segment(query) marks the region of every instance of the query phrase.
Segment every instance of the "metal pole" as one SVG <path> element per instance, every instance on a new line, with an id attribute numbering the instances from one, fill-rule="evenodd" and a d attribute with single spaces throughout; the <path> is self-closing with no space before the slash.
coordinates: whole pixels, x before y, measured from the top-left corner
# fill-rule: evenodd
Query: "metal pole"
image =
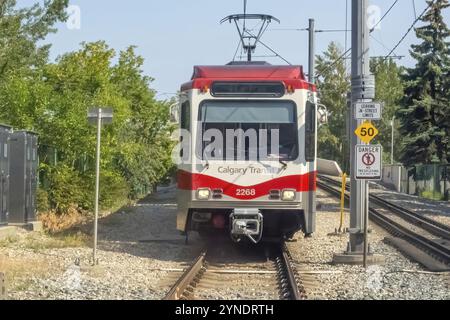
<path id="1" fill-rule="evenodd" d="M 94 231 L 94 235 L 93 258 L 93 263 L 94 265 L 98 264 L 97 257 L 98 224 L 99 208 L 99 188 L 100 166 L 100 151 L 101 137 L 102 115 L 102 110 L 103 109 L 99 108 L 97 117 L 97 134 L 96 157 L 96 173 L 95 196 L 95 210 Z"/>
<path id="2" fill-rule="evenodd" d="M 391 133 L 391 165 L 394 165 L 394 133 L 395 135 L 394 130 L 395 121 L 396 117 L 394 116 L 391 123 L 392 130 Z"/>
<path id="3" fill-rule="evenodd" d="M 347 174 L 343 172 L 342 179 L 341 198 L 341 208 L 340 206 L 341 211 L 340 222 L 340 226 L 338 232 L 341 233 L 343 232 L 344 226 L 344 220 L 345 202 L 345 195 L 347 178 Z"/>
<path id="4" fill-rule="evenodd" d="M 366 182 L 355 179 L 356 168 L 355 149 L 357 144 L 362 144 L 362 141 L 353 133 L 362 122 L 355 120 L 355 116 L 354 103 L 361 101 L 366 101 L 373 98 L 374 93 L 369 92 L 370 83 L 370 70 L 369 66 L 370 62 L 369 51 L 369 28 L 366 20 L 367 14 L 368 0 L 352 0 L 352 98 L 352 102 L 350 110 L 351 114 L 351 137 L 350 152 L 351 174 L 351 189 L 350 208 L 351 212 L 350 227 L 350 238 L 349 253 L 362 253 L 364 249 L 364 236 L 363 227 L 364 215 L 366 207 Z"/>
<path id="5" fill-rule="evenodd" d="M 309 82 L 314 84 L 315 82 L 315 20 L 313 19 L 309 19 L 309 71 Z"/>
<path id="6" fill-rule="evenodd" d="M 367 264 L 368 246 L 368 233 L 369 213 L 369 184 L 366 180 L 365 184 L 366 186 L 365 205 L 366 205 L 364 215 L 364 251 L 363 256 L 364 254 L 363 260 L 363 264 L 364 268 L 367 268 Z"/>

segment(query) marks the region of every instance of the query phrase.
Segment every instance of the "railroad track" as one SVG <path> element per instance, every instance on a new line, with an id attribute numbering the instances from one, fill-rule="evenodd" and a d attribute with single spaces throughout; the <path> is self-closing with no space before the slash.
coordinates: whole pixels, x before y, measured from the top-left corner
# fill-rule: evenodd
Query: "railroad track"
<path id="1" fill-rule="evenodd" d="M 370 219 L 391 233 L 395 238 L 389 241 L 410 256 L 430 269 L 436 271 L 446 271 L 450 270 L 450 243 L 446 240 L 450 239 L 450 227 L 394 204 L 371 194 L 370 199 L 371 204 L 370 211 Z M 318 187 L 339 198 L 342 191 L 332 186 L 340 187 L 340 183 L 327 177 L 319 176 Z M 421 252 L 415 252 L 408 244 L 413 246 L 421 250 Z M 350 196 L 346 193 L 346 199 L 349 200 Z M 396 220 L 391 214 L 400 218 Z M 413 225 L 415 228 L 408 227 L 408 224 Z M 420 229 L 426 230 L 423 233 Z M 440 237 L 437 240 L 434 236 Z M 349 189 L 347 184 L 347 191 Z"/>
<path id="2" fill-rule="evenodd" d="M 280 300 L 301 300 L 306 299 L 306 295 L 304 287 L 300 284 L 298 273 L 293 265 L 291 256 L 285 244 L 283 244 L 275 248 L 275 253 L 272 257 L 274 266 L 273 270 L 265 271 L 255 271 L 256 274 L 266 273 L 272 275 L 275 279 Z M 208 258 L 208 251 L 204 250 L 182 274 L 165 297 L 164 300 L 189 300 L 196 299 L 196 289 L 198 288 L 208 272 L 214 274 L 229 273 L 238 273 L 241 271 L 219 270 L 211 270 Z M 243 271 L 241 272 L 251 274 L 251 271 Z M 261 289 L 260 285 L 259 290 L 267 290 L 267 288 Z M 251 286 L 251 282 L 248 284 Z"/>
<path id="3" fill-rule="evenodd" d="M 450 226 L 439 222 L 429 218 L 410 210 L 401 207 L 378 196 L 371 194 L 370 199 L 371 202 L 380 206 L 399 216 L 403 219 L 415 225 L 419 226 L 425 230 L 437 236 L 445 239 L 450 240 Z M 319 179 L 329 184 L 339 187 L 342 185 L 337 181 L 328 177 L 320 176 L 319 175 Z M 350 187 L 348 183 L 345 190 L 350 191 Z"/>

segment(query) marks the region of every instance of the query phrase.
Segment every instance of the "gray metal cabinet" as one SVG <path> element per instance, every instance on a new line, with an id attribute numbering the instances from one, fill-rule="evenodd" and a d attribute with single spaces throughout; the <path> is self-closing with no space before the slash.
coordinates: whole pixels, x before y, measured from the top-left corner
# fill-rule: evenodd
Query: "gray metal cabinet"
<path id="1" fill-rule="evenodd" d="M 26 131 L 17 131 L 11 134 L 10 143 L 10 206 L 9 223 L 20 224 L 36 221 L 36 199 L 38 160 L 37 154 L 38 138 L 35 133 Z"/>
<path id="2" fill-rule="evenodd" d="M 10 135 L 12 131 L 11 127 L 0 124 L 0 225 L 5 225 L 8 223 L 9 207 L 9 176 L 10 178 L 9 165 L 10 154 L 9 143 Z"/>

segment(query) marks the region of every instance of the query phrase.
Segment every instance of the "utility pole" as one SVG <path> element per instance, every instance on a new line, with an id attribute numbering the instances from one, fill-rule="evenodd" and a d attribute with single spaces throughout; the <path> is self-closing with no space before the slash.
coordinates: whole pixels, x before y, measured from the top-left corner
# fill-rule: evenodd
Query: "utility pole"
<path id="1" fill-rule="evenodd" d="M 310 83 L 315 84 L 315 27 L 315 23 L 314 19 L 309 19 L 309 53 L 308 74 L 308 78 Z M 306 197 L 304 199 L 304 205 L 307 210 L 312 213 L 312 219 L 306 222 L 310 230 L 312 230 L 312 234 L 315 231 L 316 217 L 316 197 L 315 193 L 311 193 Z M 307 162 L 307 168 L 308 172 L 313 172 L 317 170 L 315 162 Z M 310 237 L 311 234 L 306 234 L 306 237 Z M 319 101 L 315 101 L 316 105 Z M 315 146 L 315 147 L 317 151 L 317 146 Z M 314 99 L 317 100 L 317 98 Z M 317 125 L 316 128 L 317 131 Z"/>
<path id="2" fill-rule="evenodd" d="M 356 168 L 355 155 L 355 146 L 363 143 L 357 136 L 353 134 L 357 127 L 362 124 L 362 120 L 355 120 L 354 113 L 355 111 L 353 105 L 360 101 L 366 101 L 366 99 L 374 99 L 374 79 L 370 75 L 369 36 L 369 28 L 367 22 L 367 14 L 368 0 L 352 0 L 352 68 L 351 75 L 352 79 L 351 114 L 351 142 L 350 146 L 351 180 L 351 205 L 350 238 L 349 253 L 362 253 L 364 248 L 364 234 L 363 230 L 367 185 L 366 181 L 356 180 L 355 173 Z"/>
<path id="3" fill-rule="evenodd" d="M 315 20 L 313 19 L 309 19 L 309 29 L 308 27 L 309 35 L 309 72 L 309 82 L 315 84 Z"/>
<path id="4" fill-rule="evenodd" d="M 348 244 L 347 251 L 343 254 L 336 254 L 334 257 L 334 263 L 352 264 L 371 263 L 375 262 L 374 256 L 367 258 L 368 247 L 367 238 L 368 210 L 368 182 L 364 180 L 356 180 L 357 165 L 356 160 L 356 146 L 363 144 L 362 140 L 355 135 L 354 133 L 359 126 L 363 124 L 363 120 L 356 120 L 356 113 L 355 104 L 361 102 L 371 102 L 375 97 L 375 82 L 374 77 L 370 73 L 369 38 L 370 33 L 367 21 L 367 16 L 368 0 L 352 0 L 352 69 L 351 76 L 352 86 L 350 112 L 351 116 L 350 121 L 350 169 L 351 173 L 350 220 L 350 240 Z"/>
<path id="5" fill-rule="evenodd" d="M 396 117 L 395 116 L 392 118 L 391 125 L 391 165 L 394 165 L 394 136 L 395 132 L 394 131 L 395 121 Z"/>

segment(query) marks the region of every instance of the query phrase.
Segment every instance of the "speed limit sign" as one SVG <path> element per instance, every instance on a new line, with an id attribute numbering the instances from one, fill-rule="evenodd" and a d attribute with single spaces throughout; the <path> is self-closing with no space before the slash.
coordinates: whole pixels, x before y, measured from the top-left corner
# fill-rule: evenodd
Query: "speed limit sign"
<path id="1" fill-rule="evenodd" d="M 356 129 L 355 133 L 364 143 L 369 144 L 379 133 L 378 129 L 371 123 L 371 122 L 367 121 L 362 124 Z"/>

